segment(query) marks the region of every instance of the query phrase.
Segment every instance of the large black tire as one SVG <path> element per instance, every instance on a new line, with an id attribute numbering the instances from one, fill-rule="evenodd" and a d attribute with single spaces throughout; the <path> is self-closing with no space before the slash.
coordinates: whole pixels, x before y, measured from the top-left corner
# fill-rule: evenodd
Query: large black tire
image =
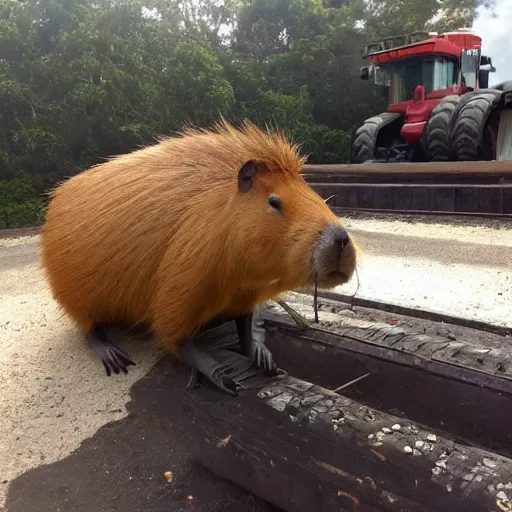
<path id="1" fill-rule="evenodd" d="M 487 121 L 491 113 L 496 107 L 501 97 L 502 92 L 498 90 L 488 89 L 487 90 L 471 92 L 463 96 L 453 115 L 453 121 L 451 133 L 451 146 L 455 156 L 456 160 L 463 161 L 490 160 L 494 158 L 493 152 L 488 138 Z"/>
<path id="2" fill-rule="evenodd" d="M 384 112 L 365 120 L 363 124 L 352 133 L 350 148 L 350 162 L 359 164 L 381 158 L 377 154 L 376 148 L 377 140 L 382 138 L 386 139 L 390 136 L 389 128 L 401 119 L 402 115 L 398 113 Z M 386 145 L 385 139 L 382 144 Z"/>
<path id="3" fill-rule="evenodd" d="M 452 158 L 452 153 L 450 141 L 450 128 L 453 113 L 460 100 L 460 96 L 456 95 L 449 95 L 441 100 L 432 111 L 424 131 L 425 136 L 423 146 L 424 151 L 428 160 L 433 161 L 450 161 Z"/>
<path id="4" fill-rule="evenodd" d="M 358 128 L 354 133 L 351 145 L 351 153 L 350 158 L 352 163 L 363 163 L 366 161 L 376 159 L 375 150 L 375 142 L 377 133 L 382 120 L 377 116 L 375 116 L 366 120 L 363 125 Z"/>

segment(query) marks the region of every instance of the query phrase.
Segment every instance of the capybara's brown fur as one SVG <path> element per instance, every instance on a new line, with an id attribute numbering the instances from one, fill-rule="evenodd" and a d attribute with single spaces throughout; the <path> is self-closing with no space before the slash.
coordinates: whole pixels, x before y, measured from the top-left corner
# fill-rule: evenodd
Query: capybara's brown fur
<path id="1" fill-rule="evenodd" d="M 98 324 L 150 325 L 163 345 L 172 351 L 206 321 L 218 315 L 234 316 L 251 313 L 256 306 L 285 292 L 313 283 L 312 264 L 316 240 L 325 228 L 339 221 L 325 203 L 298 174 L 305 160 L 280 132 L 267 133 L 247 122 L 240 130 L 223 121 L 210 130 L 187 129 L 180 136 L 162 139 L 155 145 L 113 158 L 65 181 L 53 191 L 42 232 L 42 261 L 55 299 L 76 322 L 85 334 Z M 258 173 L 250 193 L 241 194 L 237 185 L 238 170 L 248 161 L 256 162 Z M 356 265 L 356 250 L 350 240 L 338 268 L 349 279 Z M 283 211 L 277 212 L 268 205 L 269 194 L 279 195 Z M 332 283 L 332 277 L 319 273 L 319 283 L 328 286 L 341 282 L 339 274 Z"/>

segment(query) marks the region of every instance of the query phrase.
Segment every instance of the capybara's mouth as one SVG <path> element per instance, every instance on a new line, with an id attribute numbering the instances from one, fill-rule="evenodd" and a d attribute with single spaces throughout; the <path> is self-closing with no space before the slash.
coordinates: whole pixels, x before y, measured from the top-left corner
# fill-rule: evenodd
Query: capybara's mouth
<path id="1" fill-rule="evenodd" d="M 346 274 L 342 272 L 338 271 L 330 272 L 323 276 L 319 276 L 317 283 L 319 287 L 324 288 L 332 288 L 344 284 L 349 281 L 350 277 Z"/>

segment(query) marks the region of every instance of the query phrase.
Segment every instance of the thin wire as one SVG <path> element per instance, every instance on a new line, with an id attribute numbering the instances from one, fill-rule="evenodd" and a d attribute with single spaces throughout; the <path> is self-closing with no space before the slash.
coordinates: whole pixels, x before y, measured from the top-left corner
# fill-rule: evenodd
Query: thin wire
<path id="1" fill-rule="evenodd" d="M 319 323 L 318 312 L 318 274 L 315 273 L 315 279 L 314 298 L 314 307 L 315 323 Z"/>

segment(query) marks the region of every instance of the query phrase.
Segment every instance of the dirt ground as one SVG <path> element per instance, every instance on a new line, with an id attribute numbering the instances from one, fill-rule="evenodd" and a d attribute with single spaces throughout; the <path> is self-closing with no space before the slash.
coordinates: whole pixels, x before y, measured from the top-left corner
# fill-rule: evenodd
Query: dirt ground
<path id="1" fill-rule="evenodd" d="M 118 342 L 138 364 L 126 375 L 105 377 L 102 366 L 89 351 L 75 328 L 52 300 L 39 266 L 37 230 L 6 233 L 0 236 L 0 379 L 3 385 L 0 400 L 0 510 L 12 481 L 29 470 L 63 460 L 106 425 L 127 418 L 128 412 L 126 408 L 131 387 L 147 375 L 162 355 L 150 340 L 137 341 L 120 338 Z M 512 294 L 512 228 L 508 222 L 474 223 L 436 223 L 431 219 L 387 220 L 358 216 L 343 219 L 361 245 L 364 255 L 359 272 L 359 288 L 356 279 L 339 290 L 345 293 L 357 292 L 358 296 L 387 301 L 411 307 L 420 307 L 508 326 L 512 325 L 509 311 Z M 224 491 L 243 500 L 243 492 L 228 487 Z M 264 510 L 262 503 L 248 506 L 245 510 Z M 179 503 L 167 493 L 170 503 Z"/>

